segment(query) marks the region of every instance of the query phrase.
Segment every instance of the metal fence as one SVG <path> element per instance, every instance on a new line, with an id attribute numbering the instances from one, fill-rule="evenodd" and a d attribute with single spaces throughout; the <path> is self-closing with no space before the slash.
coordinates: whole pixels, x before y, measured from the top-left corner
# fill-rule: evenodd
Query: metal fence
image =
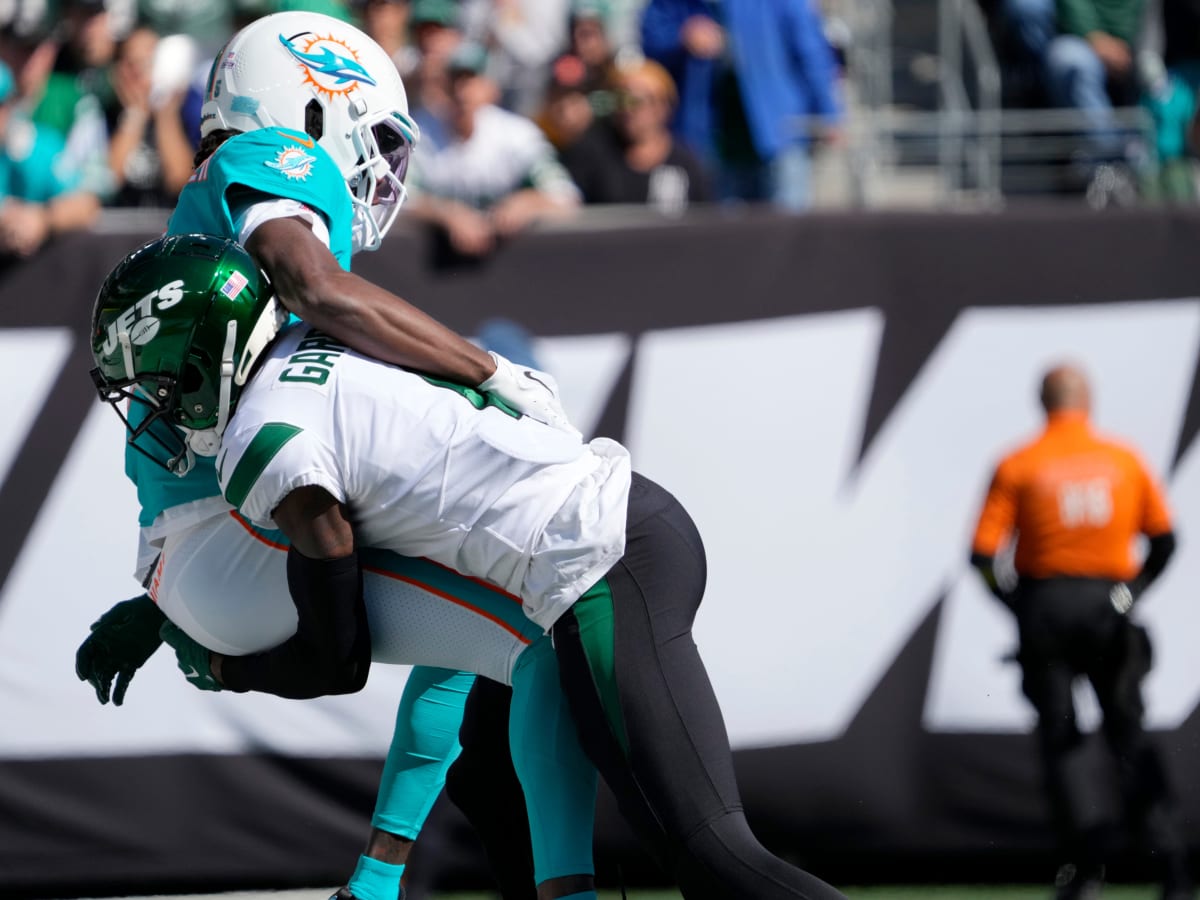
<path id="1" fill-rule="evenodd" d="M 1106 185 L 1104 172 L 1087 163 L 1087 147 L 1095 126 L 1081 110 L 1058 108 L 1004 108 L 1002 100 L 1003 67 L 994 49 L 986 17 L 976 0 L 938 0 L 936 11 L 936 52 L 922 62 L 928 79 L 935 83 L 936 109 L 903 108 L 894 102 L 894 59 L 899 55 L 891 34 L 896 15 L 892 0 L 855 0 L 832 4 L 827 10 L 846 31 L 846 119 L 840 144 L 817 151 L 824 191 L 818 188 L 821 205 L 866 208 L 898 206 L 949 208 L 998 208 L 1018 197 L 1063 194 L 1098 206 L 1113 201 L 1127 206 L 1139 202 L 1138 181 L 1152 169 L 1153 128 L 1148 113 L 1139 106 L 1115 107 L 1108 130 L 1124 147 L 1124 163 Z M 797 126 L 812 133 L 820 123 L 802 120 Z M 1096 193 L 1107 188 L 1109 197 Z"/>

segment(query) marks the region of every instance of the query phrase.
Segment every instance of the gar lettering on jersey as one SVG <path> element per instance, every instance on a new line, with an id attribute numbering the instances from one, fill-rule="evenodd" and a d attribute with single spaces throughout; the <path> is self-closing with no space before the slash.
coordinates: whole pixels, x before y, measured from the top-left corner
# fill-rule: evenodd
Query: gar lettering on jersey
<path id="1" fill-rule="evenodd" d="M 269 128 L 232 136 L 195 170 L 168 222 L 167 234 L 203 233 L 236 239 L 234 220 L 242 208 L 258 200 L 281 198 L 302 202 L 324 217 L 329 231 L 332 252 L 343 268 L 349 270 L 352 244 L 352 204 L 339 170 L 328 154 L 307 135 L 286 129 Z M 139 524 L 148 528 L 164 510 L 220 496 L 213 459 L 198 457 L 191 472 L 183 477 L 168 473 L 129 447 L 126 452 L 126 473 L 136 486 L 140 505 Z M 147 441 L 146 449 L 155 452 Z"/>
<path id="2" fill-rule="evenodd" d="M 1135 554 L 1135 538 L 1140 534 L 1155 536 L 1171 531 L 1171 519 L 1162 490 L 1134 450 L 1093 433 L 1085 413 L 1062 411 L 1051 414 L 1045 430 L 1037 439 L 1003 458 L 994 474 L 974 536 L 973 553 L 994 558 L 1014 533 L 1017 539 L 1014 563 L 1019 575 L 1035 578 L 1066 576 L 1128 580 L 1136 575 L 1141 565 Z"/>
<path id="3" fill-rule="evenodd" d="M 519 415 L 480 391 L 439 382 L 348 350 L 300 323 L 281 333 L 245 389 L 224 434 L 216 469 L 225 498 L 258 526 L 273 527 L 272 513 L 288 494 L 301 487 L 316 485 L 347 506 L 359 543 L 413 557 L 424 557 L 522 597 L 526 616 L 548 629 L 563 611 L 608 570 L 624 552 L 625 515 L 631 475 L 628 452 L 617 443 L 599 438 L 585 445 L 578 437 Z"/>

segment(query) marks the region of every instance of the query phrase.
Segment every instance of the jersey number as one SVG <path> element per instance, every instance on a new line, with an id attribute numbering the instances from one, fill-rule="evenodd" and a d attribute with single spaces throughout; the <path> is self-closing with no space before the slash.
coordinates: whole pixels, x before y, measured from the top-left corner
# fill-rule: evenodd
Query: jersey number
<path id="1" fill-rule="evenodd" d="M 1090 527 L 1101 527 L 1108 524 L 1112 516 L 1112 493 L 1109 479 L 1100 477 L 1084 481 L 1063 483 L 1058 489 L 1058 505 L 1061 524 L 1067 528 Z"/>

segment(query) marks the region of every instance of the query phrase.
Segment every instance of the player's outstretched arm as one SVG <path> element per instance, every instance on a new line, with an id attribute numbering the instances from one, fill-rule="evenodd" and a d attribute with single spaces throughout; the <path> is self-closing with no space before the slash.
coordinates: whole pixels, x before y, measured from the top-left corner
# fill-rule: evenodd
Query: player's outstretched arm
<path id="1" fill-rule="evenodd" d="M 491 376 L 496 366 L 488 354 L 398 296 L 342 269 L 332 254 L 312 232 L 309 224 L 297 219 L 284 218 L 267 221 L 255 229 L 245 246 L 271 279 L 280 301 L 292 312 L 320 330 L 366 355 L 472 386 L 479 384 Z"/>
<path id="2" fill-rule="evenodd" d="M 276 294 L 287 309 L 322 331 L 365 355 L 494 393 L 520 413 L 559 428 L 576 433 L 562 407 L 555 382 L 544 374 L 524 367 L 516 367 L 497 354 L 486 352 L 396 295 L 341 268 L 326 246 L 312 233 L 310 224 L 299 219 L 279 218 L 260 224 L 247 240 L 246 247 L 272 281 Z"/>

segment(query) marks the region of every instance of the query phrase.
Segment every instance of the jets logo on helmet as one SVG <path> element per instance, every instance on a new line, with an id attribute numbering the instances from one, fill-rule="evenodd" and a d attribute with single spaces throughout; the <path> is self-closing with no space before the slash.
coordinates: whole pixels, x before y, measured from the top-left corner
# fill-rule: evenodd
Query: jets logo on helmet
<path id="1" fill-rule="evenodd" d="M 280 34 L 279 41 L 299 64 L 306 81 L 322 93 L 332 98 L 334 94 L 345 94 L 355 89 L 360 82 L 374 86 L 376 82 L 358 60 L 358 53 L 343 41 L 330 35 L 320 36 L 310 34 L 298 35 L 290 38 Z"/>
<path id="2" fill-rule="evenodd" d="M 181 476 L 191 469 L 195 455 L 215 455 L 225 427 L 253 365 L 286 321 L 288 313 L 275 301 L 267 281 L 251 257 L 235 242 L 207 235 L 175 235 L 153 241 L 126 257 L 109 275 L 100 290 L 93 313 L 92 350 L 96 365 L 91 375 L 102 400 L 112 405 L 128 430 L 131 447 Z"/>
<path id="3" fill-rule="evenodd" d="M 288 129 L 308 136 L 329 155 L 345 180 L 354 210 L 352 239 L 355 250 L 376 248 L 391 226 L 406 196 L 404 182 L 410 152 L 419 139 L 419 130 L 409 114 L 405 89 L 394 62 L 378 44 L 356 27 L 333 17 L 311 12 L 291 11 L 264 16 L 235 33 L 214 61 L 201 114 L 201 135 L 224 129 L 244 132 L 267 128 Z M 292 157 L 275 159 L 277 165 L 296 163 L 296 170 L 281 170 L 293 178 L 300 178 L 304 165 Z"/>
<path id="4" fill-rule="evenodd" d="M 153 314 L 155 308 L 167 309 L 182 299 L 183 281 L 174 280 L 145 295 L 110 321 L 102 345 L 103 354 L 113 354 L 122 344 L 120 334 L 127 334 L 131 345 L 138 346 L 148 343 L 158 332 L 160 322 Z M 133 375 L 132 360 L 126 360 L 122 354 L 128 375 Z"/>

